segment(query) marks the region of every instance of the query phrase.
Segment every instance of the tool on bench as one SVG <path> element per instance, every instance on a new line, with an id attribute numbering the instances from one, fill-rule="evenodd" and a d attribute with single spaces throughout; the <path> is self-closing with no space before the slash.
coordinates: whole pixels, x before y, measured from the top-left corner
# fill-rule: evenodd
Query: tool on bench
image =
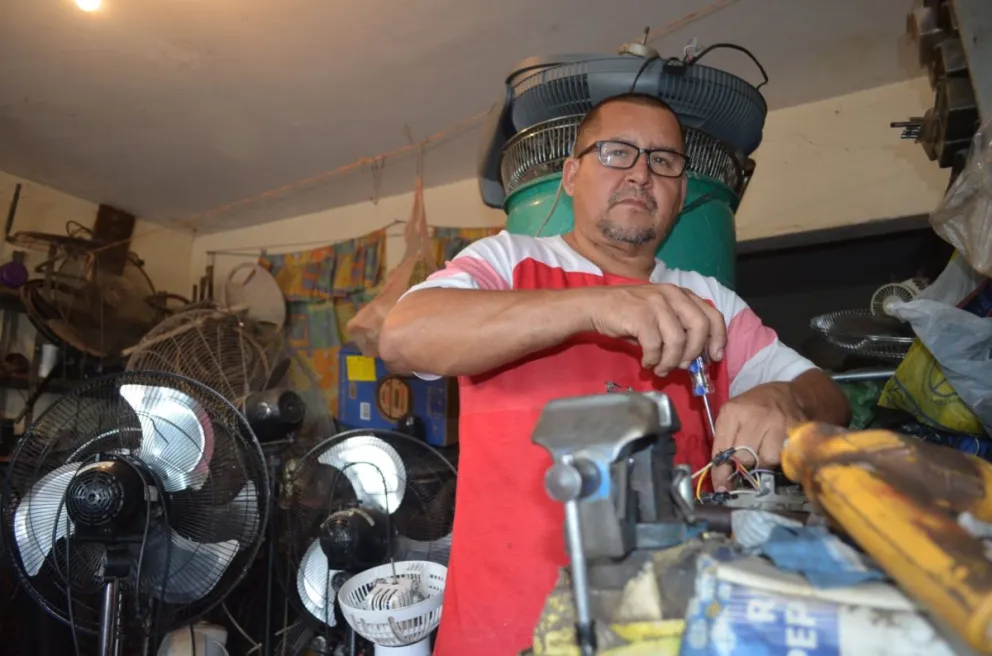
<path id="1" fill-rule="evenodd" d="M 701 398 L 703 403 L 710 432 L 711 439 L 715 438 L 715 424 L 711 407 L 709 401 L 708 396 L 715 391 L 715 387 L 708 373 L 708 359 L 704 354 L 696 358 L 689 364 L 688 371 L 691 382 L 693 395 Z"/>
<path id="2" fill-rule="evenodd" d="M 564 504 L 566 538 L 576 614 L 577 641 L 583 656 L 596 653 L 595 622 L 609 624 L 627 581 L 634 577 L 655 551 L 674 546 L 702 533 L 706 524 L 695 520 L 690 468 L 674 465 L 675 444 L 672 435 L 679 430 L 679 421 L 668 397 L 658 393 L 612 393 L 555 400 L 546 405 L 531 440 L 549 452 L 554 460 L 545 477 L 545 488 L 552 498 Z"/>
<path id="3" fill-rule="evenodd" d="M 937 619 L 981 653 L 992 653 L 992 563 L 987 556 L 984 544 L 961 525 L 964 512 L 983 522 L 992 522 L 992 464 L 958 451 L 881 430 L 850 433 L 836 427 L 808 422 L 792 431 L 782 453 L 783 470 L 790 479 L 802 484 L 811 501 L 833 519 L 878 565 Z"/>

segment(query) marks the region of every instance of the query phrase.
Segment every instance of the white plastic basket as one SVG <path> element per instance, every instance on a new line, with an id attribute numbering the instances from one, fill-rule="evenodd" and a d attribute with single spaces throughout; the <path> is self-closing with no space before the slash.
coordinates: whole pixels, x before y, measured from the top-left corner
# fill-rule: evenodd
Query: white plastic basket
<path id="1" fill-rule="evenodd" d="M 439 624 L 447 569 L 442 565 L 427 561 L 404 561 L 395 563 L 395 570 L 398 578 L 420 578 L 422 591 L 428 596 L 424 600 L 406 607 L 389 610 L 367 610 L 364 602 L 379 579 L 391 577 L 393 573 L 393 565 L 386 564 L 362 572 L 350 578 L 338 591 L 338 600 L 345 619 L 357 633 L 378 646 L 392 648 L 416 645 L 423 642 L 427 645 L 426 653 L 430 653 L 428 639 Z"/>

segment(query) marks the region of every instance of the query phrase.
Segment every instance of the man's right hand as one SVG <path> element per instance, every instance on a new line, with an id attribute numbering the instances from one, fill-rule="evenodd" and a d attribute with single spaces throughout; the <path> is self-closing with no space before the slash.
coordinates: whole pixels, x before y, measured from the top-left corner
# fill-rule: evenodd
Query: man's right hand
<path id="1" fill-rule="evenodd" d="M 661 377 L 678 367 L 686 368 L 691 361 L 706 351 L 714 362 L 723 358 L 727 335 L 724 317 L 712 306 L 690 291 L 672 284 L 650 284 L 648 285 L 596 287 L 583 290 L 592 293 L 588 307 L 592 329 L 601 334 L 635 342 L 643 349 L 642 366 Z"/>

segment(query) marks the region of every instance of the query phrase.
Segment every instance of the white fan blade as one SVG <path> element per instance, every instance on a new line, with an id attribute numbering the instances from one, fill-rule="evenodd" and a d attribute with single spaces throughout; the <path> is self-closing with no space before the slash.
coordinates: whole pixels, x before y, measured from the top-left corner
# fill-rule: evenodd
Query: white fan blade
<path id="1" fill-rule="evenodd" d="M 81 465 L 77 463 L 69 463 L 50 472 L 40 479 L 31 489 L 28 494 L 19 504 L 15 512 L 14 523 L 15 540 L 25 570 L 29 576 L 34 576 L 39 572 L 54 543 L 67 535 L 68 522 L 62 501 L 68 486 Z"/>
<path id="2" fill-rule="evenodd" d="M 299 595 L 304 606 L 313 617 L 331 627 L 336 625 L 334 607 L 337 597 L 338 586 L 334 586 L 334 578 L 341 570 L 329 570 L 327 559 L 320 546 L 318 539 L 314 539 L 310 544 L 299 566 L 297 578 L 297 587 Z"/>
<path id="3" fill-rule="evenodd" d="M 214 445 L 213 427 L 203 407 L 187 394 L 173 388 L 129 384 L 120 386 L 120 393 L 137 415 L 142 429 L 142 442 L 139 454 L 140 459 L 161 477 L 165 491 L 174 492 L 188 488 L 200 489 L 206 479 Z"/>
<path id="4" fill-rule="evenodd" d="M 249 481 L 232 501 L 231 506 L 238 510 L 232 511 L 245 516 L 245 523 L 239 538 L 240 545 L 244 547 L 253 544 L 258 534 L 260 514 L 259 510 L 257 490 L 254 481 Z"/>
<path id="5" fill-rule="evenodd" d="M 322 453 L 317 459 L 321 464 L 329 465 L 341 471 L 351 484 L 361 504 L 375 507 L 388 514 L 394 513 L 402 502 L 406 487 L 406 471 L 400 456 L 393 447 L 383 440 L 371 435 L 361 435 L 348 438 Z"/>
<path id="6" fill-rule="evenodd" d="M 195 543 L 169 528 L 168 533 L 160 531 L 150 539 L 145 551 L 142 567 L 142 578 L 150 595 L 169 603 L 178 604 L 192 602 L 202 598 L 217 585 L 238 550 L 239 543 L 234 540 L 218 543 Z M 168 571 L 165 565 L 168 558 Z M 163 592 L 163 574 L 165 583 Z"/>

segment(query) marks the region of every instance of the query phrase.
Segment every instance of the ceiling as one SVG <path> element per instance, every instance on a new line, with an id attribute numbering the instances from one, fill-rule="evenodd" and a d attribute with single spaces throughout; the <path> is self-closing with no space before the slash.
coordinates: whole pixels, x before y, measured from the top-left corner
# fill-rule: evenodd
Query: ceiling
<path id="1" fill-rule="evenodd" d="M 704 44 L 730 40 L 754 51 L 772 80 L 764 89 L 771 110 L 898 81 L 919 73 L 906 61 L 905 16 L 913 0 L 665 0 L 507 0 L 484 2 L 450 0 L 104 0 L 101 12 L 83 13 L 69 0 L 2 0 L 6 7 L 0 27 L 0 169 L 92 201 L 115 205 L 146 218 L 215 230 L 262 222 L 411 190 L 414 172 L 411 157 L 388 160 L 376 182 L 367 168 L 297 186 L 295 182 L 408 144 L 406 129 L 419 140 L 486 109 L 502 96 L 501 82 L 516 62 L 533 55 L 569 52 L 609 52 L 638 37 L 646 24 L 666 35 L 651 43 L 664 55 L 679 54 L 692 36 Z M 424 182 L 431 186 L 474 176 L 479 130 L 467 129 L 427 153 Z M 732 51 L 714 51 L 706 61 L 756 82 L 760 79 L 750 60 Z M 215 209 L 287 185 L 287 191 L 220 211 Z"/>

